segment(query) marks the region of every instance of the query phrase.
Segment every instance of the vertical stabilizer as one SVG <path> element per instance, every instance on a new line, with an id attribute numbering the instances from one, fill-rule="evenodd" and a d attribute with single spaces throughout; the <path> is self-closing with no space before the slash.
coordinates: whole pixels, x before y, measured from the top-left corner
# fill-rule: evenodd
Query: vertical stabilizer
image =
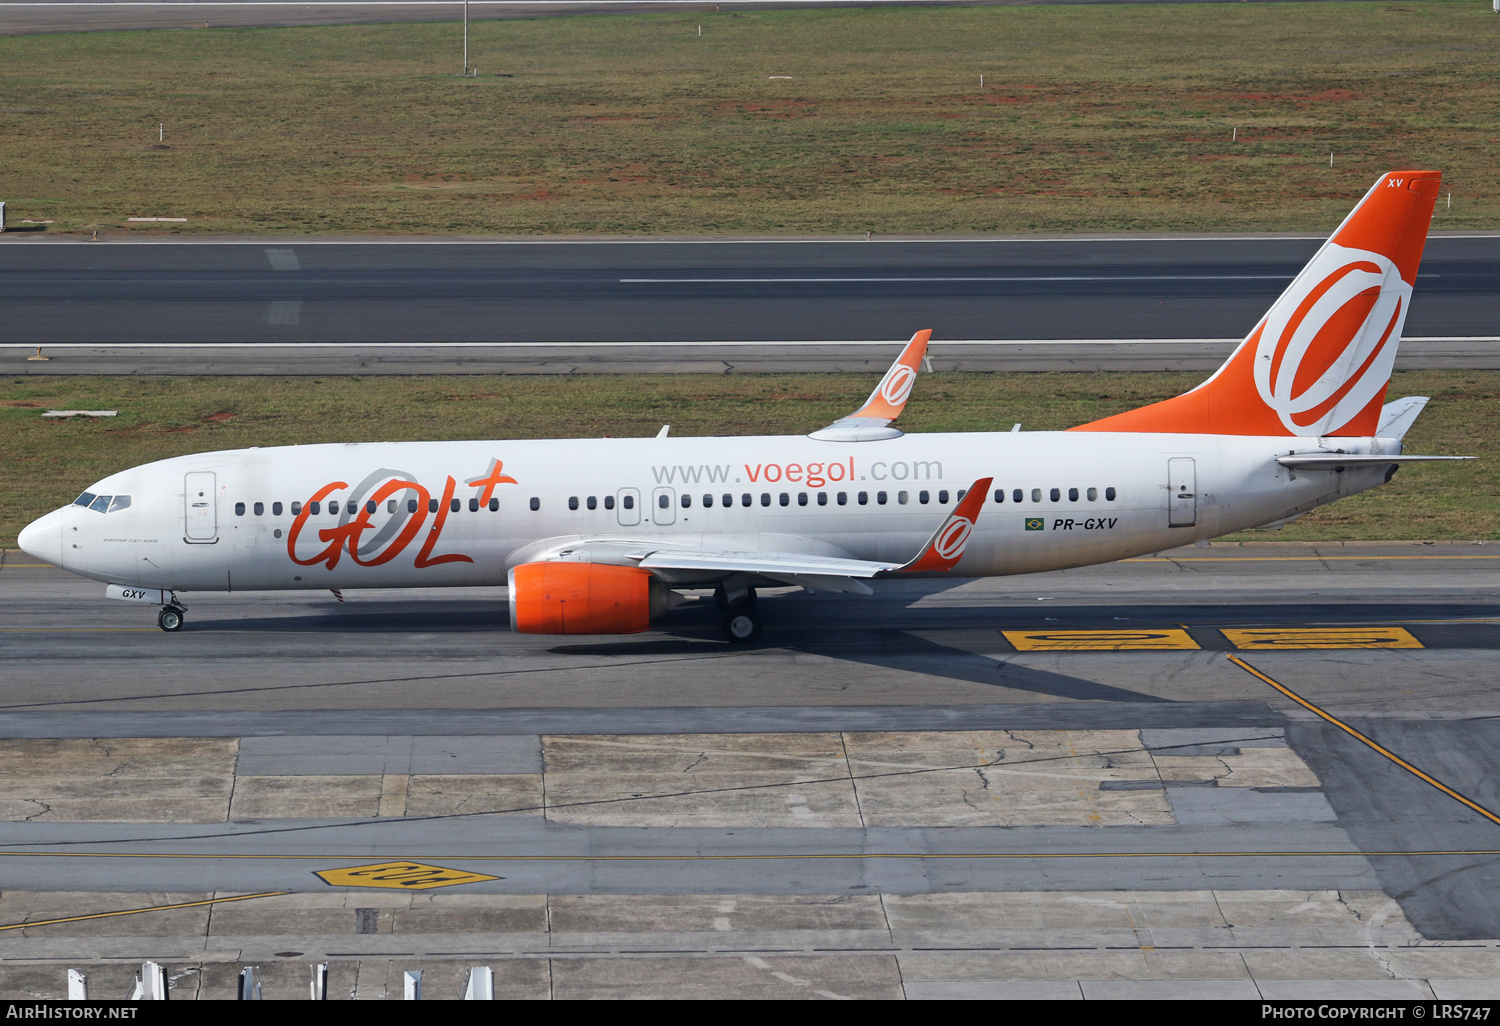
<path id="1" fill-rule="evenodd" d="M 1434 171 L 1397 171 L 1384 174 L 1278 299 L 1246 339 L 1212 378 L 1185 395 L 1071 429 L 1084 431 L 1190 433 L 1306 436 L 1369 436 L 1375 434 L 1442 176 Z"/>

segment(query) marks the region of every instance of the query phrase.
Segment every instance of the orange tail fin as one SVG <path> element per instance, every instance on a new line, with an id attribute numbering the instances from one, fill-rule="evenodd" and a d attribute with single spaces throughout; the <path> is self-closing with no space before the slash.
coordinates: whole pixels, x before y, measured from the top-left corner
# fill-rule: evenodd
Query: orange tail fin
<path id="1" fill-rule="evenodd" d="M 1395 171 L 1382 176 L 1225 363 L 1208 381 L 1182 396 L 1073 428 L 1077 431 L 1193 433 L 1309 436 L 1369 436 L 1375 433 L 1442 177 L 1438 171 Z"/>

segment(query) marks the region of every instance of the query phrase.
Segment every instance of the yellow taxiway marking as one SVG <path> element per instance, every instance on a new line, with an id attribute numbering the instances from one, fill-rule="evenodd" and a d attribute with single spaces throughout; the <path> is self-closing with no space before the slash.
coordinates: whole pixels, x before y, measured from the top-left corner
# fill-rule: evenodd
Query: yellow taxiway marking
<path id="1" fill-rule="evenodd" d="M 282 895 L 290 893 L 286 891 L 274 891 L 186 902 L 58 918 L 0 925 L 0 931 L 12 930 L 138 914 L 205 906 L 220 903 L 249 900 L 259 898 Z"/>
<path id="2" fill-rule="evenodd" d="M 377 864 L 320 871 L 314 873 L 328 885 L 419 890 L 498 879 L 493 876 L 446 868 L 409 861 L 396 861 Z"/>
<path id="3" fill-rule="evenodd" d="M 1420 649 L 1424 647 L 1409 631 L 1400 627 L 1357 627 L 1353 628 L 1283 628 L 1237 629 L 1221 628 L 1221 632 L 1237 648 L 1243 650 L 1318 649 Z"/>
<path id="4" fill-rule="evenodd" d="M 1500 856 L 1500 849 L 1351 850 L 1179 851 L 971 852 L 967 853 L 889 852 L 762 853 L 712 855 L 696 854 L 620 855 L 558 854 L 538 855 L 463 855 L 433 856 L 436 860 L 475 862 L 693 862 L 874 860 L 881 859 L 936 860 L 1111 859 L 1169 858 L 1313 858 L 1451 856 L 1457 857 Z M 289 855 L 285 854 L 110 853 L 92 852 L 15 851 L 0 852 L 0 856 L 49 858 L 253 860 L 270 861 L 338 861 L 369 857 L 326 854 Z M 286 893 L 270 893 L 192 903 L 201 904 Z"/>
<path id="5" fill-rule="evenodd" d="M 1310 702 L 1238 657 L 1230 655 L 1229 660 L 1303 707 L 1340 729 L 1425 782 L 1500 826 L 1500 816 L 1489 810 L 1404 760 L 1379 744 Z"/>
<path id="6" fill-rule="evenodd" d="M 1019 651 L 1113 651 L 1136 650 L 1196 650 L 1201 647 L 1182 629 L 1108 629 L 1094 630 L 1002 631 L 1002 635 Z"/>

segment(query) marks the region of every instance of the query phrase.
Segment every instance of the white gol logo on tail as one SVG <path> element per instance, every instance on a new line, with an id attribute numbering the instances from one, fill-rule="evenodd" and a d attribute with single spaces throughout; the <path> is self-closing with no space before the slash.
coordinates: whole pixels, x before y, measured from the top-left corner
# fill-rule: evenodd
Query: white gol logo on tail
<path id="1" fill-rule="evenodd" d="M 1285 428 L 1297 436 L 1320 436 L 1342 428 L 1387 386 L 1412 291 L 1389 258 L 1370 251 L 1347 248 L 1330 243 L 1270 311 L 1264 324 L 1254 362 L 1254 379 L 1261 399 L 1279 416 Z M 1326 346 L 1310 358 L 1327 362 L 1316 378 L 1294 393 L 1298 374 L 1316 336 L 1344 307 L 1373 286 L 1381 291 L 1362 323 L 1330 358 Z M 1306 424 L 1293 420 L 1327 403 L 1363 367 L 1363 372 L 1325 414 Z M 1291 323 L 1299 307 L 1315 290 L 1323 292 L 1297 323 Z"/>
<path id="2" fill-rule="evenodd" d="M 899 407 L 907 400 L 914 385 L 917 376 L 915 371 L 903 364 L 899 364 L 892 368 L 880 386 L 879 394 L 890 405 Z"/>
<path id="3" fill-rule="evenodd" d="M 936 554 L 944 560 L 956 560 L 961 556 L 974 528 L 973 521 L 958 516 L 945 526 L 934 543 L 933 547 Z"/>

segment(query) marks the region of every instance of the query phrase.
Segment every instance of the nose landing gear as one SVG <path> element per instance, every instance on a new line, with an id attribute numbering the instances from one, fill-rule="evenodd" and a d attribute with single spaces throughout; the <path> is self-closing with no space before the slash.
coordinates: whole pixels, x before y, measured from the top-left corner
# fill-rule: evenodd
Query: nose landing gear
<path id="1" fill-rule="evenodd" d="M 184 608 L 174 603 L 163 607 L 158 614 L 158 625 L 161 630 L 171 632 L 181 631 L 184 621 Z"/>

